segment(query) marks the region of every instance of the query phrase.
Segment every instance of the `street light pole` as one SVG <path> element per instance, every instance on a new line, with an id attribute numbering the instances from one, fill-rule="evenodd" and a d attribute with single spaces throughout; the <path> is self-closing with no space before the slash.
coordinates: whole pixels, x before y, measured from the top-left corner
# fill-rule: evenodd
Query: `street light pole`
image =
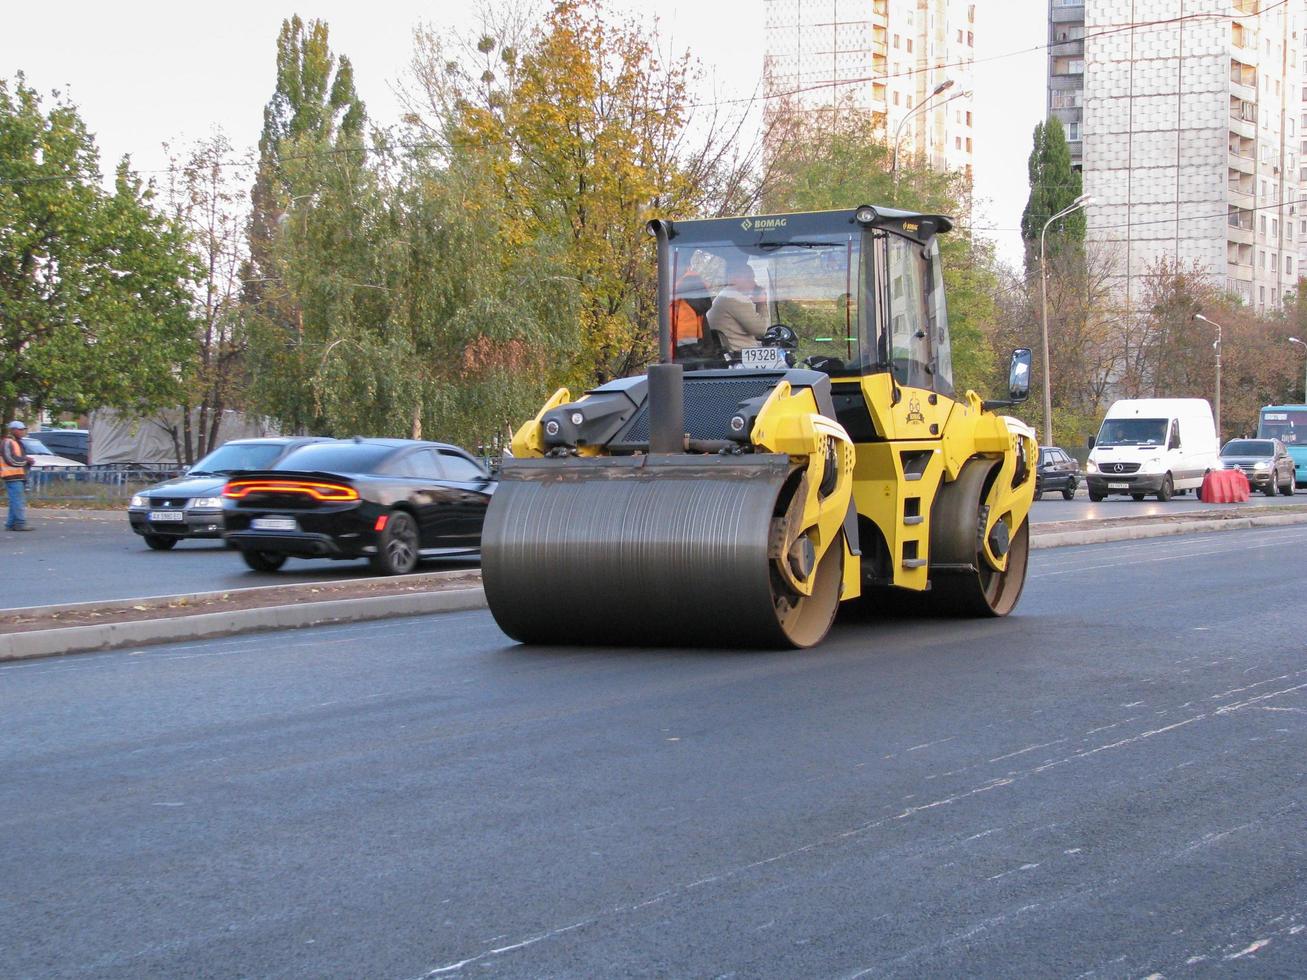
<path id="1" fill-rule="evenodd" d="M 1214 412 L 1215 416 L 1215 427 L 1218 446 L 1221 445 L 1221 366 L 1222 344 L 1222 326 L 1199 313 L 1195 313 L 1193 319 L 1202 321 L 1216 328 L 1216 339 L 1213 344 L 1213 348 L 1216 354 L 1216 384 Z"/>
<path id="2" fill-rule="evenodd" d="M 901 132 L 908 119 L 925 109 L 931 100 L 954 85 L 953 79 L 947 79 L 936 86 L 930 94 L 902 117 L 896 128 L 893 141 L 892 161 L 891 168 L 892 185 L 896 188 L 897 184 L 897 169 L 898 151 Z"/>
<path id="3" fill-rule="evenodd" d="M 1304 375 L 1304 404 L 1307 404 L 1307 360 L 1305 360 Z M 1294 344 L 1304 347 L 1305 352 L 1307 352 L 1307 343 L 1295 337 L 1290 337 L 1289 341 Z"/>
<path id="4" fill-rule="evenodd" d="M 1040 249 L 1042 361 L 1043 373 L 1044 431 L 1044 445 L 1053 446 L 1052 423 L 1050 363 L 1047 306 L 1047 281 L 1045 265 L 1045 236 L 1048 228 L 1055 221 L 1075 211 L 1086 207 L 1094 201 L 1091 196 L 1082 194 L 1074 200 L 1072 204 L 1052 216 L 1044 223 L 1040 236 Z"/>

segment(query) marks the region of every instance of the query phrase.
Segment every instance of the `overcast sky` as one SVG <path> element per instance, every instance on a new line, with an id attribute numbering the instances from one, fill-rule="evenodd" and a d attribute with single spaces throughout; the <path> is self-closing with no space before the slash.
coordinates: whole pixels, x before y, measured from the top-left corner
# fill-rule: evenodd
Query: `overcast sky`
<path id="1" fill-rule="evenodd" d="M 334 51 L 347 54 L 355 65 L 356 85 L 375 123 L 392 124 L 399 116 L 395 88 L 410 58 L 413 26 L 421 21 L 464 28 L 474 21 L 475 4 L 397 0 L 299 2 L 235 0 L 214 4 L 170 0 L 85 0 L 7 5 L 0 25 L 0 75 L 10 79 L 20 69 L 37 90 L 63 89 L 78 107 L 101 148 L 102 169 L 109 172 L 119 157 L 128 152 L 138 171 L 164 167 L 163 142 L 201 138 L 220 126 L 237 146 L 255 144 L 274 79 L 275 40 L 282 20 L 294 14 L 328 21 Z M 994 228 L 1002 257 L 1019 262 L 1019 219 L 1027 194 L 1026 163 L 1033 128 L 1044 107 L 1045 54 L 1036 48 L 1046 40 L 1046 0 L 977 0 L 975 114 L 976 225 Z M 689 48 L 704 66 L 706 97 L 746 99 L 759 90 L 763 50 L 763 0 L 610 0 L 611 9 L 628 10 L 645 19 L 660 18 L 662 32 L 677 49 Z"/>

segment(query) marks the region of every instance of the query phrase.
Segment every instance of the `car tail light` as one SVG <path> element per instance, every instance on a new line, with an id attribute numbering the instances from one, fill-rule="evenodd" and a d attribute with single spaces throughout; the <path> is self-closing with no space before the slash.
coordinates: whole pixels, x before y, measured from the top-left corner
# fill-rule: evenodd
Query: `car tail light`
<path id="1" fill-rule="evenodd" d="M 284 494 L 298 494 L 309 496 L 318 501 L 331 502 L 348 502 L 360 499 L 357 490 L 345 485 L 321 482 L 300 480 L 248 479 L 229 481 L 223 491 L 223 497 L 240 501 L 251 494 L 261 493 Z"/>

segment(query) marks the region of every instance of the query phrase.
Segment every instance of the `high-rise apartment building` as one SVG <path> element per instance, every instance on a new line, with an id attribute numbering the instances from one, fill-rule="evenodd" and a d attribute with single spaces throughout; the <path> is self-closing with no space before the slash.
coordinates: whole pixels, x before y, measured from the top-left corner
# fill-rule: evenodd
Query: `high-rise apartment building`
<path id="1" fill-rule="evenodd" d="M 971 93 L 976 3 L 963 0 L 765 0 L 766 31 L 765 94 L 772 109 L 787 96 L 796 104 L 815 111 L 834 113 L 847 106 L 869 113 L 891 141 L 898 132 L 900 155 L 923 155 L 936 168 L 969 169 L 973 159 L 974 120 Z M 938 87 L 951 80 L 947 90 L 931 97 Z"/>
<path id="2" fill-rule="evenodd" d="M 1107 248 L 1120 292 L 1133 305 L 1142 299 L 1147 271 L 1164 257 L 1188 267 L 1195 263 L 1215 283 L 1262 311 L 1279 306 L 1285 293 L 1296 287 L 1307 228 L 1298 212 L 1301 193 L 1304 107 L 1301 30 L 1307 23 L 1302 0 L 1084 0 L 1081 36 L 1073 42 L 1083 46 L 1081 106 L 1070 105 L 1076 55 L 1050 55 L 1049 112 L 1082 114 L 1080 159 L 1085 192 L 1095 199 L 1087 214 L 1087 240 Z M 1074 41 L 1059 39 L 1072 0 L 1050 0 L 1050 27 L 1054 48 Z"/>
<path id="3" fill-rule="evenodd" d="M 1059 118 L 1065 130 L 1073 166 L 1078 171 L 1081 167 L 1085 58 L 1084 26 L 1085 0 L 1049 0 L 1048 92 L 1047 116 Z"/>

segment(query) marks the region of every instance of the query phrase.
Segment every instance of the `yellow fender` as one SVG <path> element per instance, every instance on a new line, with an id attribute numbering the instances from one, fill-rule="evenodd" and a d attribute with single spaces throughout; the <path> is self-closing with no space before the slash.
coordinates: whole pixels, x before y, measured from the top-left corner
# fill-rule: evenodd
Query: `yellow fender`
<path id="1" fill-rule="evenodd" d="M 571 402 L 570 389 L 563 387 L 557 390 L 546 402 L 534 418 L 521 426 L 514 435 L 511 441 L 512 455 L 517 458 L 539 458 L 545 455 L 545 447 L 543 437 L 542 418 L 545 413 L 561 405 Z"/>
<path id="2" fill-rule="evenodd" d="M 753 444 L 769 452 L 787 454 L 795 466 L 804 468 L 800 486 L 787 516 L 785 538 L 777 548 L 784 555 L 806 538 L 815 556 L 806 575 L 797 572 L 787 560 L 777 564 L 793 589 L 803 595 L 811 595 L 813 574 L 828 549 L 842 540 L 840 533 L 852 495 L 855 448 L 847 433 L 839 423 L 820 414 L 812 391 L 805 389 L 796 394 L 788 382 L 780 381 L 764 402 L 750 435 Z M 828 471 L 832 466 L 835 470 L 833 481 Z M 822 493 L 824 483 L 828 492 Z"/>

